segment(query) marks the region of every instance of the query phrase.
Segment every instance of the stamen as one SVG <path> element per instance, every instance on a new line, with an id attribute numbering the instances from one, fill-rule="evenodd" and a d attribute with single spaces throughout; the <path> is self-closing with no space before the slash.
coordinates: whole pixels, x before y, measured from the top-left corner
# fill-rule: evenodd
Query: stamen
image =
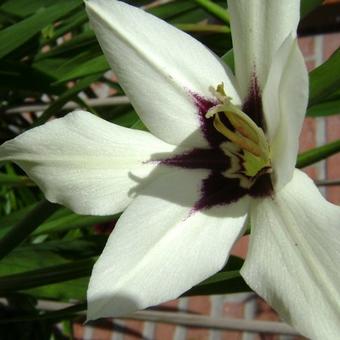
<path id="1" fill-rule="evenodd" d="M 230 140 L 242 148 L 257 156 L 261 156 L 262 153 L 258 145 L 251 140 L 234 132 L 233 132 L 224 125 L 220 119 L 219 114 L 217 113 L 214 118 L 214 122 L 213 123 L 215 128 L 222 134 Z"/>
<path id="2" fill-rule="evenodd" d="M 226 110 L 224 112 L 226 116 L 229 120 L 230 122 L 237 131 L 245 137 L 246 137 L 252 140 L 253 142 L 258 143 L 259 139 L 258 133 L 254 131 L 256 127 L 255 127 L 241 115 L 235 110 L 236 111 L 231 111 L 229 107 L 225 107 Z"/>
<path id="3" fill-rule="evenodd" d="M 231 157 L 233 166 L 227 171 L 225 175 L 232 178 L 239 178 L 242 186 L 249 187 L 254 183 L 258 175 L 264 171 L 267 172 L 271 170 L 270 157 L 270 150 L 268 142 L 262 129 L 258 127 L 254 121 L 236 105 L 232 104 L 231 99 L 225 94 L 223 83 L 218 85 L 216 89 L 211 88 L 211 92 L 213 93 L 220 103 L 214 106 L 207 111 L 205 115 L 207 119 L 214 117 L 213 126 L 230 141 L 225 145 L 221 145 L 221 147 L 227 155 Z M 232 129 L 221 120 L 221 114 L 224 114 L 233 129 Z M 236 162 L 243 164 L 242 169 L 236 169 Z"/>

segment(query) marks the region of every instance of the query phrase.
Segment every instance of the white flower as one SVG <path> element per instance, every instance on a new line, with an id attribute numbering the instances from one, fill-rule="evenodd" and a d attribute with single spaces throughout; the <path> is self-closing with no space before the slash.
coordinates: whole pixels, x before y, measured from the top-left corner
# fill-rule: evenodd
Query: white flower
<path id="1" fill-rule="evenodd" d="M 175 298 L 196 284 L 218 271 L 226 263 L 231 247 L 244 230 L 246 220 L 250 217 L 252 228 L 249 252 L 241 273 L 249 285 L 278 311 L 281 317 L 305 335 L 315 339 L 337 339 L 340 334 L 340 225 L 340 209 L 324 200 L 310 179 L 294 167 L 298 148 L 298 139 L 307 103 L 308 79 L 303 59 L 296 43 L 296 30 L 299 18 L 299 0 L 229 0 L 235 59 L 236 77 L 206 48 L 186 34 L 138 9 L 114 0 L 88 0 L 86 4 L 89 17 L 105 55 L 137 112 L 151 133 L 127 129 L 107 122 L 84 111 L 77 111 L 27 132 L 0 147 L 0 159 L 17 162 L 40 187 L 50 201 L 61 203 L 81 214 L 113 214 L 125 209 L 93 271 L 88 292 L 88 319 L 122 315 Z"/>

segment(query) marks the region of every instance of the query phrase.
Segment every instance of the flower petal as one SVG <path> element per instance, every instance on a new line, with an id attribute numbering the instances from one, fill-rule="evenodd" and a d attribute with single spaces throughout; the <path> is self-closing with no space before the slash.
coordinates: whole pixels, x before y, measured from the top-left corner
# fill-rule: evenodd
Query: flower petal
<path id="1" fill-rule="evenodd" d="M 263 102 L 264 112 L 267 128 L 267 134 L 271 145 L 272 155 L 272 165 L 274 170 L 276 190 L 278 190 L 291 180 L 296 162 L 299 144 L 299 138 L 308 102 L 308 74 L 303 57 L 298 46 L 296 38 L 291 35 L 289 35 L 278 51 L 275 56 L 269 72 L 268 79 L 263 92 Z"/>
<path id="2" fill-rule="evenodd" d="M 100 317 L 119 316 L 176 298 L 194 285 L 205 279 L 220 269 L 226 262 L 231 247 L 242 231 L 248 207 L 248 199 L 243 199 L 229 206 L 221 206 L 193 213 L 191 209 L 197 199 L 202 179 L 207 173 L 201 170 L 180 170 L 159 179 L 146 188 L 146 192 L 138 197 L 124 212 L 113 231 L 101 256 L 95 265 L 92 274 L 88 291 L 88 319 L 95 319 Z"/>
<path id="3" fill-rule="evenodd" d="M 263 89 L 273 57 L 283 42 L 289 34 L 295 33 L 299 19 L 300 0 L 284 1 L 262 0 L 228 0 L 228 6 L 231 18 L 231 24 L 234 52 L 236 77 L 239 83 L 241 98 L 245 99 L 248 95 L 253 77 L 255 76 L 260 89 Z"/>
<path id="4" fill-rule="evenodd" d="M 340 332 L 339 316 L 340 312 L 340 274 L 339 270 L 340 256 L 340 208 L 326 201 L 321 195 L 311 180 L 302 172 L 296 169 L 293 179 L 278 193 L 274 199 L 269 199 L 256 201 L 251 209 L 251 222 L 253 227 L 248 255 L 241 272 L 247 283 L 276 309 L 284 320 L 293 326 L 304 335 L 313 339 L 338 339 Z"/>
<path id="5" fill-rule="evenodd" d="M 87 12 L 100 44 L 112 68 L 136 110 L 145 124 L 152 133 L 169 143 L 178 145 L 190 136 L 190 141 L 186 141 L 187 145 L 194 146 L 202 146 L 207 145 L 199 129 L 200 123 L 198 109 L 195 105 L 192 93 L 204 97 L 212 97 L 209 86 L 215 87 L 223 81 L 229 96 L 233 97 L 235 104 L 239 103 L 238 96 L 231 82 L 227 69 L 213 53 L 193 38 L 161 20 L 137 8 L 118 1 L 92 0 L 86 2 Z"/>
<path id="6" fill-rule="evenodd" d="M 0 160 L 13 160 L 37 183 L 46 196 L 48 200 L 62 204 L 81 214 L 108 215 L 122 211 L 133 199 L 129 192 L 136 184 L 136 177 L 146 177 L 155 167 L 154 163 L 143 163 L 151 158 L 152 153 L 170 152 L 174 147 L 157 139 L 147 132 L 128 129 L 112 124 L 85 111 L 75 111 L 63 118 L 57 119 L 42 126 L 28 131 L 0 146 Z"/>

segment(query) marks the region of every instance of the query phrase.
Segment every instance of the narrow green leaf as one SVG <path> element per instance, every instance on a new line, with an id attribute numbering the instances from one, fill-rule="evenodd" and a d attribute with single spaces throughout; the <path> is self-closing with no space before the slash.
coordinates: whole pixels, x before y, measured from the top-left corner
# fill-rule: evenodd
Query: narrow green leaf
<path id="1" fill-rule="evenodd" d="M 20 246 L 15 249 L 7 256 L 1 260 L 0 265 L 0 278 L 4 276 L 9 276 L 19 274 L 23 272 L 33 271 L 34 270 L 61 264 L 67 262 L 67 259 L 63 257 L 57 252 L 49 251 L 49 249 L 43 248 L 43 244 L 28 244 Z"/>
<path id="2" fill-rule="evenodd" d="M 340 152 L 340 139 L 330 143 L 307 151 L 301 154 L 299 154 L 298 159 L 296 165 L 297 168 L 303 168 L 313 164 L 317 162 L 327 158 L 339 152 Z"/>
<path id="3" fill-rule="evenodd" d="M 65 208 L 61 207 L 53 214 L 43 223 L 36 229 L 31 233 L 32 236 L 45 235 L 45 234 L 58 233 L 67 231 L 78 228 L 82 228 L 116 220 L 118 219 L 119 215 L 109 216 L 94 216 L 78 215 Z M 0 218 L 0 237 L 1 237 L 14 227 L 12 226 L 22 219 L 24 219 L 28 211 L 37 205 L 33 205 L 28 208 L 25 208 L 10 215 L 6 216 Z"/>
<path id="4" fill-rule="evenodd" d="M 28 177 L 24 176 L 18 176 L 14 175 L 2 174 L 0 172 L 0 185 L 17 186 L 23 186 L 34 185 L 34 184 Z"/>
<path id="5" fill-rule="evenodd" d="M 65 74 L 55 83 L 54 84 L 56 85 L 74 79 L 92 75 L 94 74 L 103 73 L 110 69 L 110 67 L 107 62 L 104 56 L 105 55 L 100 55 L 100 56 L 93 58 L 82 63 L 77 63 L 78 65 L 74 67 L 73 66 L 71 71 Z"/>
<path id="6" fill-rule="evenodd" d="M 164 20 L 170 21 L 175 18 L 183 14 L 184 13 L 191 12 L 198 6 L 191 0 L 179 0 L 181 1 L 176 1 L 170 2 L 163 4 L 160 6 L 147 7 L 146 10 L 152 14 L 161 18 Z"/>
<path id="7" fill-rule="evenodd" d="M 77 299 L 81 300 L 86 298 L 86 291 L 89 278 L 86 268 L 90 268 L 92 264 L 90 259 L 85 257 L 88 254 L 99 254 L 104 244 L 100 241 L 100 245 L 94 244 L 97 238 L 92 238 L 87 240 L 81 245 L 77 245 L 77 239 L 70 242 L 60 240 L 60 245 L 55 241 L 49 242 L 45 244 L 33 244 L 17 248 L 1 261 L 0 266 L 0 282 L 4 285 L 2 295 L 12 294 L 14 289 L 19 290 L 25 287 L 33 287 L 24 292 L 38 298 L 46 298 L 57 299 L 67 301 L 71 299 Z M 71 247 L 79 251 L 81 256 L 74 263 L 67 260 L 76 257 Z M 10 284 L 6 281 L 1 281 L 5 277 L 11 280 Z M 31 281 L 31 274 L 33 274 L 31 283 L 24 283 Z M 69 279 L 72 277 L 82 277 L 75 279 Z M 48 282 L 56 282 L 58 283 L 45 284 Z M 44 280 L 39 282 L 39 276 Z M 72 267 L 76 274 L 72 274 Z M 87 261 L 89 261 L 90 265 L 86 265 Z M 66 257 L 62 255 L 66 253 Z M 85 261 L 78 261 L 81 259 Z"/>
<path id="8" fill-rule="evenodd" d="M 224 22 L 229 25 L 230 20 L 229 17 L 227 9 L 224 8 L 217 4 L 212 1 L 208 0 L 195 0 L 196 3 L 213 15 Z"/>
<path id="9" fill-rule="evenodd" d="M 195 286 L 182 295 L 184 296 L 207 295 L 232 293 L 249 291 L 251 290 L 245 282 L 241 276 L 239 272 L 243 264 L 243 259 L 233 256 L 231 256 L 226 266 L 219 272 Z"/>
<path id="10" fill-rule="evenodd" d="M 59 86 L 50 86 L 51 82 L 55 82 L 55 78 L 41 70 L 36 69 L 23 63 L 12 61 L 8 61 L 2 60 L 0 64 L 0 89 L 2 89 L 11 92 L 15 89 L 15 94 L 17 95 L 22 94 L 23 97 L 33 95 L 39 95 L 39 96 L 43 93 L 53 94 L 60 93 L 63 87 Z"/>
<path id="11" fill-rule="evenodd" d="M 309 14 L 310 12 L 319 6 L 322 5 L 323 0 L 301 0 L 300 7 L 300 13 L 302 18 Z"/>
<path id="12" fill-rule="evenodd" d="M 4 257 L 23 241 L 45 220 L 50 216 L 58 209 L 58 205 L 49 202 L 45 200 L 43 200 L 26 215 L 24 219 L 20 221 L 10 229 L 4 237 L 0 239 L 0 260 Z"/>
<path id="13" fill-rule="evenodd" d="M 57 80 L 51 85 L 55 86 L 57 82 L 69 73 L 71 73 L 78 69 L 84 63 L 86 63 L 97 57 L 102 55 L 102 53 L 99 49 L 95 48 L 83 48 L 73 55 L 69 53 L 64 57 L 60 56 L 55 58 L 44 58 L 33 64 L 32 66 L 36 69 L 43 71 L 52 76 Z M 51 67 L 54 70 L 50 70 Z"/>
<path id="14" fill-rule="evenodd" d="M 2 216 L 0 218 L 0 237 L 2 237 L 13 225 L 17 223 L 27 215 L 27 213 L 31 211 L 34 207 L 36 207 L 38 203 L 34 203 L 21 209 L 14 212 L 8 215 Z"/>
<path id="15" fill-rule="evenodd" d="M 204 24 L 174 24 L 177 28 L 187 32 L 206 32 L 225 33 L 230 33 L 230 28 L 224 25 Z"/>
<path id="16" fill-rule="evenodd" d="M 59 232 L 71 230 L 71 229 L 82 228 L 90 226 L 97 224 L 113 221 L 118 218 L 118 215 L 112 216 L 89 216 L 79 215 L 69 212 L 67 215 L 48 221 L 40 225 L 32 234 L 34 236 Z"/>
<path id="17" fill-rule="evenodd" d="M 339 74 L 340 66 L 340 48 L 334 52 L 332 56 L 323 64 L 317 68 L 310 72 L 310 91 L 309 106 L 315 105 L 325 101 L 326 98 L 339 89 L 340 85 L 340 78 Z"/>
<path id="18" fill-rule="evenodd" d="M 92 257 L 99 256 L 104 248 L 108 236 L 102 235 L 93 235 L 88 237 L 79 237 L 71 240 L 65 239 L 59 239 L 41 243 L 20 247 L 20 249 L 23 255 L 27 252 L 32 252 L 44 254 L 49 254 L 51 253 L 56 254 L 67 260 L 77 260 L 84 259 Z M 17 262 L 21 262 L 20 257 Z"/>
<path id="19" fill-rule="evenodd" d="M 81 26 L 88 21 L 87 13 L 83 10 L 78 10 L 80 11 L 77 11 L 72 15 L 65 18 L 61 23 L 61 24 L 56 27 L 53 27 L 53 33 L 51 36 L 43 37 L 45 36 L 42 37 L 40 45 L 42 46 L 48 43 L 54 42 L 57 38 L 61 37 L 67 33 L 73 30 L 77 29 L 81 29 Z"/>
<path id="20" fill-rule="evenodd" d="M 43 7 L 47 7 L 51 6 L 55 4 L 55 0 L 7 0 L 0 6 L 1 10 L 9 14 L 10 14 L 22 17 L 26 17 L 33 14 Z"/>
<path id="21" fill-rule="evenodd" d="M 54 57 L 67 57 L 70 55 L 78 54 L 85 49 L 91 49 L 91 46 L 97 43 L 95 35 L 93 31 L 88 30 L 75 36 L 70 40 L 65 41 L 61 44 L 54 47 L 50 50 L 46 52 L 41 52 L 36 55 L 34 59 L 36 63 L 43 59 Z"/>
<path id="22" fill-rule="evenodd" d="M 23 44 L 49 24 L 60 18 L 81 4 L 80 0 L 61 0 L 55 5 L 47 8 L 43 8 L 35 14 L 5 29 L 0 32 L 0 58 L 8 54 L 16 48 Z"/>
<path id="23" fill-rule="evenodd" d="M 312 106 L 308 108 L 306 115 L 308 116 L 315 117 L 330 116 L 328 115 L 340 114 L 340 99 L 336 100 L 332 100 L 320 103 Z"/>
<path id="24" fill-rule="evenodd" d="M 78 95 L 79 92 L 86 88 L 100 77 L 102 73 L 84 78 L 78 82 L 75 86 L 69 89 L 65 92 L 45 110 L 41 116 L 34 122 L 31 127 L 35 127 L 44 123 L 50 118 L 61 110 L 64 105 L 73 98 Z"/>
<path id="25" fill-rule="evenodd" d="M 199 285 L 192 288 L 183 295 L 184 296 L 210 295 L 221 294 L 228 294 L 233 293 L 250 291 L 249 286 L 245 282 L 238 271 L 230 271 L 228 272 L 222 272 L 215 274 L 213 278 L 208 279 L 207 282 L 204 282 Z"/>
<path id="26" fill-rule="evenodd" d="M 60 320 L 69 319 L 73 317 L 78 313 L 82 311 L 85 311 L 87 307 L 87 303 L 80 303 L 73 306 L 50 312 L 45 312 L 41 314 L 26 315 L 17 315 L 13 317 L 8 317 L 0 319 L 0 324 L 17 323 L 32 321 L 43 320 Z"/>
<path id="27" fill-rule="evenodd" d="M 234 58 L 233 49 L 230 49 L 229 51 L 224 54 L 221 58 L 224 63 L 228 65 L 230 69 L 234 72 L 235 70 Z"/>
<path id="28" fill-rule="evenodd" d="M 94 264 L 94 260 L 88 259 L 76 261 L 44 268 L 6 276 L 2 276 L 0 279 L 0 295 L 7 294 L 13 291 L 22 290 L 70 280 L 83 277 L 86 277 L 90 275 L 92 268 Z"/>
<path id="29" fill-rule="evenodd" d="M 58 283 L 51 284 L 37 287 L 26 290 L 24 292 L 33 296 L 39 299 L 44 298 L 63 301 L 78 300 L 78 301 L 86 299 L 86 293 L 89 281 L 89 276 L 85 276 L 80 278 L 66 281 L 61 281 Z"/>

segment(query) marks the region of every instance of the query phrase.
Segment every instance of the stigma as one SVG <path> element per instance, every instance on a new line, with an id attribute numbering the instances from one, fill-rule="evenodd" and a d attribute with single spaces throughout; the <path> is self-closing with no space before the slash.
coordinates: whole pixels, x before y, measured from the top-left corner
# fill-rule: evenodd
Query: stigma
<path id="1" fill-rule="evenodd" d="M 271 164 L 271 154 L 270 147 L 264 132 L 250 117 L 237 106 L 231 102 L 231 98 L 226 95 L 223 83 L 214 88 L 209 88 L 216 98 L 218 103 L 207 111 L 205 115 L 206 119 L 213 119 L 213 125 L 216 130 L 226 138 L 226 141 L 221 144 L 220 147 L 226 155 L 230 158 L 231 162 L 230 168 L 224 172 L 224 176 L 231 178 L 239 178 L 241 187 L 249 188 L 255 183 L 258 177 L 272 171 Z"/>

